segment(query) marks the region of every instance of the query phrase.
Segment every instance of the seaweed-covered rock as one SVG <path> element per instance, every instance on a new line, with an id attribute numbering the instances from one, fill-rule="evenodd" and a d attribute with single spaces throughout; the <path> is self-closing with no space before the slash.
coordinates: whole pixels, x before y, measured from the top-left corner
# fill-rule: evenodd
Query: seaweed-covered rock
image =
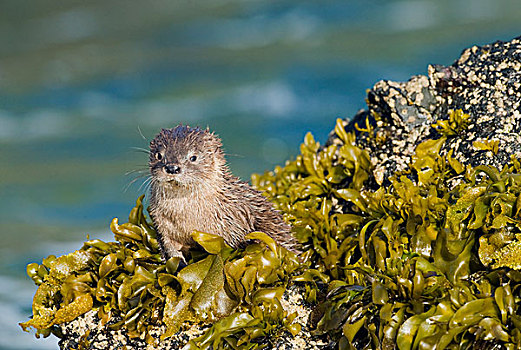
<path id="1" fill-rule="evenodd" d="M 181 268 L 177 257 L 162 263 L 158 247 L 157 234 L 143 213 L 142 195 L 129 215 L 129 222 L 120 225 L 115 218 L 110 225 L 117 242 L 86 241 L 81 249 L 60 257 L 51 256 L 43 260 L 42 264 L 29 264 L 27 270 L 28 274 L 39 287 L 33 301 L 33 319 L 20 324 L 25 329 L 32 327 L 45 336 L 52 333 L 61 338 L 60 346 L 65 349 L 87 348 L 91 349 L 150 348 L 177 348 L 186 345 L 187 349 L 214 347 L 221 343 L 232 343 L 237 346 L 255 341 L 269 343 L 278 339 L 277 335 L 286 332 L 293 334 L 300 332 L 301 326 L 293 321 L 300 315 L 281 305 L 291 299 L 291 293 L 287 288 L 291 278 L 301 266 L 295 254 L 277 245 L 273 239 L 261 232 L 250 233 L 246 238 L 257 241 L 242 249 L 234 250 L 225 244 L 222 237 L 196 231 L 191 235 L 203 250 L 193 250 L 187 266 Z"/>
<path id="2" fill-rule="evenodd" d="M 252 175 L 252 181 L 283 213 L 305 250 L 298 259 L 261 233 L 250 235 L 256 242 L 243 249 L 231 250 L 216 236 L 194 232 L 194 238 L 204 250 L 194 251 L 186 267 L 180 268 L 177 260 L 161 262 L 153 229 L 145 216 L 139 199 L 126 224 L 111 224 L 117 242 L 88 241 L 80 250 L 58 258 L 52 256 L 28 267 L 28 274 L 39 287 L 33 302 L 33 317 L 21 327 L 35 327 L 41 335 L 54 334 L 62 338 L 60 344 L 63 349 L 141 348 L 230 349 L 310 349 L 329 348 L 352 349 L 521 349 L 521 167 L 520 112 L 521 40 L 466 49 L 458 61 L 449 67 L 429 66 L 429 76 L 417 76 L 405 83 L 381 81 L 368 94 L 368 109 L 357 114 L 351 121 L 339 119 L 323 147 L 308 133 L 295 160 L 262 175 Z"/>
<path id="3" fill-rule="evenodd" d="M 308 134 L 296 160 L 254 179 L 254 183 L 266 192 L 292 225 L 300 241 L 309 244 L 306 257 L 312 266 L 296 279 L 306 285 L 307 299 L 319 304 L 315 334 L 323 334 L 339 348 L 372 349 L 521 348 L 520 299 L 514 290 L 520 291 L 521 217 L 521 174 L 519 128 L 519 107 L 521 92 L 519 88 L 521 42 L 515 39 L 464 51 L 461 58 L 450 67 L 429 67 L 429 77 L 417 76 L 405 83 L 378 82 L 368 95 L 368 110 L 358 113 L 352 121 L 340 119 L 323 148 Z"/>

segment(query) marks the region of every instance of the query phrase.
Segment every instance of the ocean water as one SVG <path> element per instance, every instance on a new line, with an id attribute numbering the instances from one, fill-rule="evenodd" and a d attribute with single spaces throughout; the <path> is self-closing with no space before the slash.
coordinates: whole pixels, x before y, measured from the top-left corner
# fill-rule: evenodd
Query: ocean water
<path id="1" fill-rule="evenodd" d="M 131 2 L 120 0 L 69 1 L 45 0 L 34 2 L 5 0 L 0 3 L 0 234 L 0 349 L 57 349 L 57 338 L 35 339 L 33 334 L 24 333 L 17 324 L 31 316 L 31 302 L 35 287 L 25 273 L 25 266 L 51 254 L 59 255 L 78 249 L 86 237 L 112 240 L 108 225 L 113 216 L 125 219 L 135 200 L 143 191 L 141 179 L 130 185 L 135 176 L 126 173 L 146 168 L 146 155 L 132 148 L 147 148 L 148 142 L 161 128 L 173 127 L 179 123 L 209 127 L 221 136 L 233 173 L 247 180 L 251 173 L 269 170 L 295 155 L 306 132 L 310 131 L 323 143 L 338 117 L 349 118 L 364 106 L 365 91 L 380 79 L 405 81 L 412 75 L 426 73 L 428 64 L 451 64 L 465 47 L 521 36 L 521 3 L 516 0 L 404 0 L 261 1 L 218 0 L 203 2 L 157 0 L 153 2 Z"/>

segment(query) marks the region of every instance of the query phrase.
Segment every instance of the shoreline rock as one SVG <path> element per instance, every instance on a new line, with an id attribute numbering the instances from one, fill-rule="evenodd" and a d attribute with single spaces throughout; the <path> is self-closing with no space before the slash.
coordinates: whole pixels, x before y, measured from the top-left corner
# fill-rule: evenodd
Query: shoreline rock
<path id="1" fill-rule="evenodd" d="M 487 165 L 501 169 L 513 156 L 521 157 L 521 38 L 472 48 L 463 51 L 459 59 L 447 67 L 436 65 L 429 66 L 427 76 L 418 75 L 405 82 L 380 81 L 368 92 L 367 109 L 359 112 L 351 119 L 340 120 L 322 148 L 308 135 L 296 160 L 263 176 L 253 177 L 253 183 L 268 195 L 297 227 L 296 234 L 305 237 L 319 232 L 321 241 L 308 243 L 314 253 L 308 255 L 314 272 L 288 288 L 280 301 L 287 313 L 297 312 L 296 321 L 303 329 L 294 337 L 287 330 L 273 339 L 261 339 L 268 348 L 287 349 L 313 349 L 341 347 L 372 348 L 377 341 L 385 349 L 414 348 L 423 340 L 400 330 L 403 325 L 425 333 L 431 332 L 428 344 L 448 344 L 453 340 L 448 334 L 466 321 L 463 310 L 476 308 L 480 317 L 472 326 L 474 338 L 462 339 L 460 343 L 482 349 L 497 348 L 503 344 L 521 344 L 521 319 L 515 316 L 519 301 L 513 299 L 511 288 L 517 288 L 521 275 L 513 262 L 491 264 L 500 258 L 493 251 L 516 252 L 518 242 L 514 236 L 521 233 L 513 218 L 518 214 L 503 208 L 499 215 L 505 216 L 484 228 L 485 215 L 473 206 L 485 192 L 485 184 L 474 191 L 462 186 L 462 192 L 450 197 L 461 182 L 471 183 L 468 177 L 480 177 L 479 171 L 469 175 L 472 168 Z M 379 215 L 378 210 L 363 201 L 375 200 L 392 186 L 396 192 L 407 187 L 430 194 L 437 187 L 421 188 L 422 176 L 416 152 L 419 145 L 433 146 L 423 151 L 432 159 L 424 166 L 429 172 L 440 154 L 458 176 L 453 176 L 440 192 L 446 191 L 446 196 L 432 201 L 422 195 L 419 205 L 411 194 L 412 209 L 405 208 L 403 197 L 389 199 L 388 212 L 379 217 L 363 217 L 370 209 Z M 107 332 L 91 311 L 60 327 L 63 337 L 59 347 L 73 350 L 82 340 L 90 349 L 123 348 L 147 349 L 145 339 L 130 339 L 123 330 Z M 161 343 L 160 349 L 176 349 L 203 333 L 209 326 L 195 324 Z M 315 214 L 328 228 L 314 228 L 315 221 L 298 222 L 297 212 Z M 452 242 L 443 258 L 430 256 L 446 241 Z M 433 316 L 448 329 L 431 329 L 427 320 Z M 424 284 L 431 288 L 445 286 L 434 296 L 424 295 Z M 395 238 L 410 250 L 398 246 L 395 251 L 385 245 Z M 471 293 L 472 284 L 485 288 L 481 296 Z M 389 269 L 396 275 L 380 277 L 375 271 Z M 509 198 L 501 208 L 517 206 L 516 198 Z M 464 265 L 463 272 L 448 266 L 450 261 Z M 452 222 L 466 222 L 465 233 Z M 304 301 L 308 297 L 317 301 L 319 307 Z M 397 173 L 403 175 L 403 180 L 390 179 Z M 286 191 L 292 181 L 301 184 Z M 356 133 L 356 142 L 347 134 L 352 131 Z M 460 208 L 471 208 L 475 214 L 464 212 Z M 371 233 L 374 237 L 368 238 L 374 226 L 381 231 Z M 493 212 L 493 204 L 481 204 Z M 426 206 L 433 206 L 433 213 L 427 213 Z M 451 218 L 440 218 L 438 213 L 444 213 Z M 430 305 L 428 300 L 435 300 L 438 304 Z M 409 168 L 416 162 L 415 172 Z M 363 257 L 367 265 L 359 265 Z M 392 223 L 392 214 L 399 218 Z M 491 171 L 484 176 L 495 177 Z M 302 207 L 291 208 L 298 202 Z"/>
<path id="2" fill-rule="evenodd" d="M 521 36 L 507 42 L 499 41 L 482 47 L 474 46 L 464 50 L 459 58 L 451 66 L 429 65 L 428 76 L 420 75 L 414 76 L 406 82 L 380 81 L 368 92 L 367 102 L 368 108 L 359 112 L 352 118 L 344 121 L 347 131 L 358 131 L 356 125 L 362 128 L 366 128 L 366 117 L 373 128 L 376 136 L 371 139 L 364 133 L 358 132 L 356 144 L 370 152 L 377 184 L 385 184 L 384 180 L 397 171 L 404 170 L 414 154 L 416 146 L 424 140 L 440 137 L 432 127 L 436 121 L 445 119 L 450 110 L 461 110 L 470 115 L 468 126 L 460 131 L 459 136 L 448 140 L 440 151 L 445 154 L 452 149 L 457 160 L 464 164 L 477 165 L 484 164 L 500 167 L 509 161 L 511 155 L 521 156 Z M 497 153 L 493 154 L 487 150 L 476 149 L 472 142 L 486 139 L 500 141 Z M 326 145 L 333 143 L 336 137 L 332 131 Z"/>

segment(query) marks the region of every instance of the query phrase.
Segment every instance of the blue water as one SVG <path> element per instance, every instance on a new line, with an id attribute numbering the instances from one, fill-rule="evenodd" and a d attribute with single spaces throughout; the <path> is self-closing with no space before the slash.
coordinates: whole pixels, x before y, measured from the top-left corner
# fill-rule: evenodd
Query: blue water
<path id="1" fill-rule="evenodd" d="M 113 0 L 82 2 L 47 1 L 26 3 L 10 0 L 0 3 L 0 193 L 1 197 L 0 296 L 0 349 L 56 349 L 57 339 L 35 340 L 32 334 L 23 333 L 17 324 L 31 315 L 30 306 L 35 287 L 25 275 L 25 265 L 51 254 L 64 254 L 80 247 L 86 236 L 111 240 L 107 224 L 116 216 L 124 220 L 135 199 L 143 192 L 139 181 L 124 190 L 134 177 L 124 175 L 129 171 L 146 167 L 146 154 L 135 151 L 131 147 L 147 147 L 148 141 L 162 128 L 172 127 L 179 123 L 208 126 L 222 137 L 233 173 L 245 179 L 252 173 L 268 170 L 297 154 L 298 146 L 308 130 L 323 143 L 338 117 L 351 117 L 364 106 L 365 90 L 381 79 L 406 80 L 412 75 L 426 73 L 428 64 L 450 64 L 467 47 L 520 36 L 521 3 L 516 0 L 427 0 L 405 1 L 364 0 L 298 1 L 280 0 L 276 2 L 224 0 L 206 2 L 204 7 L 188 1 L 125 2 Z"/>

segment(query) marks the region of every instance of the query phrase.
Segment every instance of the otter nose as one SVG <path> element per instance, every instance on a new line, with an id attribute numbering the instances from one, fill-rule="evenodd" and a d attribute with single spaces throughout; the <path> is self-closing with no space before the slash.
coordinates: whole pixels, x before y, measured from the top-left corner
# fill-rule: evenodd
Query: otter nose
<path id="1" fill-rule="evenodd" d="M 179 174 L 181 172 L 181 168 L 179 166 L 175 165 L 165 165 L 165 171 L 169 174 Z"/>

